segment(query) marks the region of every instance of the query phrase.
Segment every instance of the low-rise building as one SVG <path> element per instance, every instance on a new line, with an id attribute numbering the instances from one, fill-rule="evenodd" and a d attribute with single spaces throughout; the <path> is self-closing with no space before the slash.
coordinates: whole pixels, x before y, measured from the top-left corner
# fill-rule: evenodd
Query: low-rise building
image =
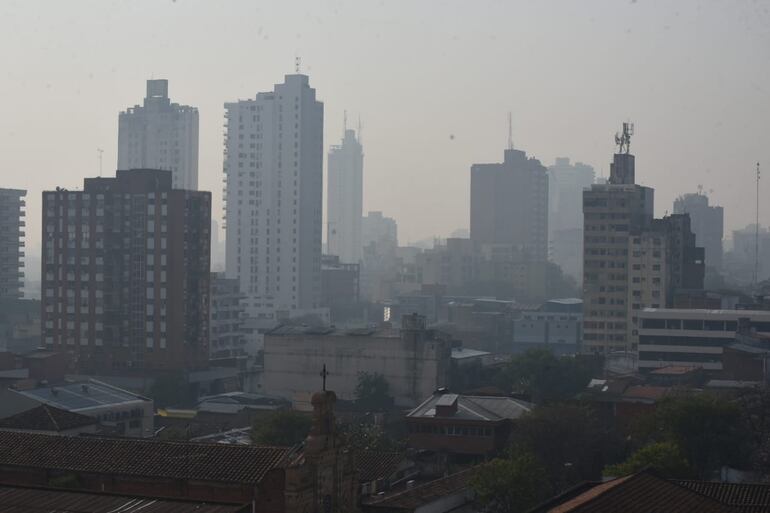
<path id="1" fill-rule="evenodd" d="M 378 331 L 374 329 L 339 330 L 328 328 L 284 325 L 265 334 L 263 392 L 291 400 L 297 409 L 308 410 L 311 395 L 320 381 L 319 374 L 325 365 L 328 373 L 327 384 L 344 400 L 354 400 L 358 378 L 363 373 L 382 375 L 388 381 L 389 391 L 397 406 L 412 407 L 436 389 L 447 384 L 451 357 L 451 343 L 432 330 L 426 329 L 424 316 L 404 316 L 400 331 Z"/>
<path id="2" fill-rule="evenodd" d="M 210 331 L 209 353 L 211 359 L 232 357 L 245 355 L 247 346 L 243 324 L 246 313 L 244 304 L 245 296 L 240 291 L 238 278 L 225 278 L 224 273 L 211 273 L 211 303 L 209 311 L 210 317 L 209 327 Z"/>
<path id="3" fill-rule="evenodd" d="M 71 412 L 89 416 L 96 419 L 103 428 L 113 428 L 118 435 L 130 437 L 150 437 L 154 435 L 153 422 L 153 400 L 96 380 L 89 380 L 23 390 L 14 390 L 15 393 L 43 404 Z"/>
<path id="4" fill-rule="evenodd" d="M 95 418 L 85 415 L 53 407 L 46 404 L 43 404 L 0 420 L 0 430 L 7 431 L 20 431 L 47 434 L 67 435 L 90 434 L 96 433 L 98 423 Z"/>
<path id="5" fill-rule="evenodd" d="M 583 304 L 582 300 L 575 298 L 566 298 L 564 299 L 554 299 L 546 302 L 539 309 L 532 311 L 523 311 L 520 318 L 513 321 L 513 352 L 519 352 L 534 348 L 541 348 L 548 349 L 558 354 L 575 354 L 579 351 L 582 338 L 582 329 L 583 317 L 582 312 Z"/>
<path id="6" fill-rule="evenodd" d="M 638 313 L 640 322 L 639 337 L 639 356 L 638 365 L 640 370 L 651 369 L 673 365 L 696 366 L 713 374 L 723 370 L 723 359 L 724 349 L 735 342 L 740 323 L 746 329 L 754 332 L 770 334 L 770 311 L 734 310 L 644 309 Z"/>
<path id="7" fill-rule="evenodd" d="M 486 457 L 496 454 L 504 448 L 510 433 L 511 421 L 531 411 L 531 404 L 508 397 L 457 395 L 445 389 L 439 389 L 408 414 L 405 419 L 409 433 L 409 446 L 415 449 L 432 451 L 466 457 Z"/>

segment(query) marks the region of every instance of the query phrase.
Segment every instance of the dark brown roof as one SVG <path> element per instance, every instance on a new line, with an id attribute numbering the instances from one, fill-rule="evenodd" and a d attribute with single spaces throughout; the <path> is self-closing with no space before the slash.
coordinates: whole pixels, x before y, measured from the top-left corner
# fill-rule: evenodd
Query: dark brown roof
<path id="1" fill-rule="evenodd" d="M 43 404 L 41 405 L 0 420 L 0 429 L 12 429 L 59 432 L 91 425 L 98 423 L 95 418 Z"/>
<path id="2" fill-rule="evenodd" d="M 366 504 L 366 508 L 380 508 L 388 510 L 413 510 L 444 497 L 457 494 L 468 489 L 470 480 L 475 475 L 476 469 L 472 468 L 442 478 L 419 485 L 413 488 L 380 498 L 377 498 Z"/>
<path id="3" fill-rule="evenodd" d="M 770 512 L 770 484 L 750 483 L 726 483 L 702 481 L 677 481 L 678 484 L 696 492 L 737 508 L 742 512 L 748 513 L 761 512 Z"/>
<path id="4" fill-rule="evenodd" d="M 199 513 L 240 513 L 250 511 L 250 507 L 237 505 L 216 504 L 196 501 L 174 500 L 162 500 L 131 496 L 127 496 L 99 493 L 79 492 L 14 486 L 0 485 L 0 510 L 4 513 L 28 513 L 35 512 L 58 513 L 108 513 L 112 512 L 131 513 L 180 513 L 192 511 Z"/>
<path id="5" fill-rule="evenodd" d="M 260 481 L 268 471 L 280 465 L 291 448 L 285 448 L 161 441 L 142 439 L 52 435 L 5 431 L 0 431 L 0 465 L 67 470 L 83 472 L 159 477 L 242 483 L 255 483 Z"/>
<path id="6" fill-rule="evenodd" d="M 688 513 L 737 513 L 738 510 L 711 498 L 659 477 L 650 471 L 643 471 L 633 475 L 602 483 L 598 483 L 588 486 L 584 484 L 577 488 L 577 492 L 567 492 L 534 509 L 531 513 L 614 513 L 618 512 L 631 513 L 667 512 Z"/>
<path id="7" fill-rule="evenodd" d="M 405 457 L 403 453 L 393 452 L 367 451 L 361 451 L 356 454 L 356 468 L 359 482 L 365 483 L 389 477 L 397 470 L 400 463 L 404 461 Z"/>

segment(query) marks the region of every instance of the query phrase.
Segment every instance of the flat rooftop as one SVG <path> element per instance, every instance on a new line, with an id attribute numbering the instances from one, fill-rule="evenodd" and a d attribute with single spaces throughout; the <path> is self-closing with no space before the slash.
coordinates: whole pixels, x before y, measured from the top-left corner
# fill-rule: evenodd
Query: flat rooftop
<path id="1" fill-rule="evenodd" d="M 645 308 L 639 312 L 639 317 L 650 318 L 680 318 L 697 319 L 701 318 L 724 319 L 734 320 L 743 317 L 754 319 L 770 320 L 770 311 L 766 310 L 706 309 L 663 309 Z"/>
<path id="2" fill-rule="evenodd" d="M 116 387 L 94 380 L 70 383 L 62 385 L 43 387 L 33 389 L 16 391 L 17 393 L 34 400 L 66 410 L 80 412 L 104 407 L 151 401 L 144 397 Z"/>

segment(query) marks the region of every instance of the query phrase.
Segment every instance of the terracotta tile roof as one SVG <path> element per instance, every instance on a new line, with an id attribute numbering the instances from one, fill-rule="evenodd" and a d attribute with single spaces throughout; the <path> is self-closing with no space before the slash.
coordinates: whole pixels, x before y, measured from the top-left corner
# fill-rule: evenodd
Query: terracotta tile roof
<path id="1" fill-rule="evenodd" d="M 55 469 L 99 473 L 241 483 L 255 483 L 260 481 L 268 471 L 280 465 L 291 448 L 285 448 L 178 442 L 125 438 L 120 439 L 85 436 L 65 436 L 6 431 L 0 431 L 0 466 L 11 466 Z"/>
<path id="2" fill-rule="evenodd" d="M 586 485 L 582 485 L 574 491 L 563 494 L 534 509 L 529 513 L 640 513 L 663 512 L 692 513 L 738 513 L 739 510 L 711 498 L 659 477 L 647 470 L 633 475 L 590 486 L 585 490 Z"/>
<path id="3" fill-rule="evenodd" d="M 365 483 L 389 477 L 397 470 L 399 465 L 404 461 L 405 457 L 403 453 L 393 452 L 367 451 L 361 451 L 356 453 L 356 468 L 359 482 Z"/>
<path id="4" fill-rule="evenodd" d="M 59 432 L 91 425 L 98 423 L 95 418 L 43 404 L 36 407 L 5 418 L 0 420 L 0 429 L 12 429 Z"/>
<path id="5" fill-rule="evenodd" d="M 414 510 L 444 497 L 457 494 L 468 489 L 470 480 L 475 474 L 477 468 L 470 468 L 452 475 L 422 484 L 410 489 L 380 498 L 377 498 L 366 504 L 366 508 L 374 508 L 390 510 Z"/>
<path id="6" fill-rule="evenodd" d="M 639 385 L 641 386 L 631 386 L 623 393 L 623 397 L 629 399 L 640 399 L 656 401 L 664 397 L 668 392 L 670 388 L 658 386 Z"/>
<path id="7" fill-rule="evenodd" d="M 743 513 L 764 512 L 770 512 L 770 484 L 752 483 L 728 483 L 701 481 L 677 481 L 678 484 L 696 492 L 737 508 Z"/>
<path id="8" fill-rule="evenodd" d="M 24 513 L 37 512 L 64 513 L 109 513 L 113 512 L 132 513 L 180 513 L 192 511 L 199 513 L 241 513 L 251 511 L 249 506 L 221 504 L 181 500 L 162 500 L 139 497 L 99 493 L 95 493 L 0 485 L 0 510 L 4 513 Z"/>

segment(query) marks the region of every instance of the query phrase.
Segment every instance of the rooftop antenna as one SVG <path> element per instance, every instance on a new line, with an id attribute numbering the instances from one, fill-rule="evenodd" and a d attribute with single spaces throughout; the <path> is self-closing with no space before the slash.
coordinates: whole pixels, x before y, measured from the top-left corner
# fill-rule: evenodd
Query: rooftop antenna
<path id="1" fill-rule="evenodd" d="M 358 140 L 360 144 L 362 141 L 362 135 L 361 137 L 362 129 L 362 124 L 360 115 L 359 113 L 358 120 L 358 127 L 357 125 L 358 131 Z"/>
<path id="2" fill-rule="evenodd" d="M 509 110 L 508 115 L 508 149 L 511 150 L 515 147 L 513 145 L 512 130 L 512 114 Z"/>
<path id="3" fill-rule="evenodd" d="M 622 133 L 616 133 L 615 138 L 615 144 L 618 145 L 618 153 L 623 154 L 621 153 L 630 154 L 630 143 L 631 137 L 634 133 L 634 123 L 624 122 L 622 125 Z"/>
<path id="4" fill-rule="evenodd" d="M 100 148 L 97 148 L 97 152 L 98 170 L 98 176 L 102 178 L 102 172 L 103 156 L 104 150 Z"/>
<path id="5" fill-rule="evenodd" d="M 758 287 L 759 255 L 759 193 L 760 171 L 760 163 L 757 161 L 756 168 L 756 193 L 755 226 L 755 247 L 754 280 L 754 285 L 755 291 Z"/>
<path id="6" fill-rule="evenodd" d="M 296 56 L 295 59 L 295 71 L 298 75 L 300 72 L 301 62 L 301 58 L 300 56 Z"/>
<path id="7" fill-rule="evenodd" d="M 344 110 L 343 117 L 343 136 L 347 131 L 347 112 L 348 111 Z"/>

